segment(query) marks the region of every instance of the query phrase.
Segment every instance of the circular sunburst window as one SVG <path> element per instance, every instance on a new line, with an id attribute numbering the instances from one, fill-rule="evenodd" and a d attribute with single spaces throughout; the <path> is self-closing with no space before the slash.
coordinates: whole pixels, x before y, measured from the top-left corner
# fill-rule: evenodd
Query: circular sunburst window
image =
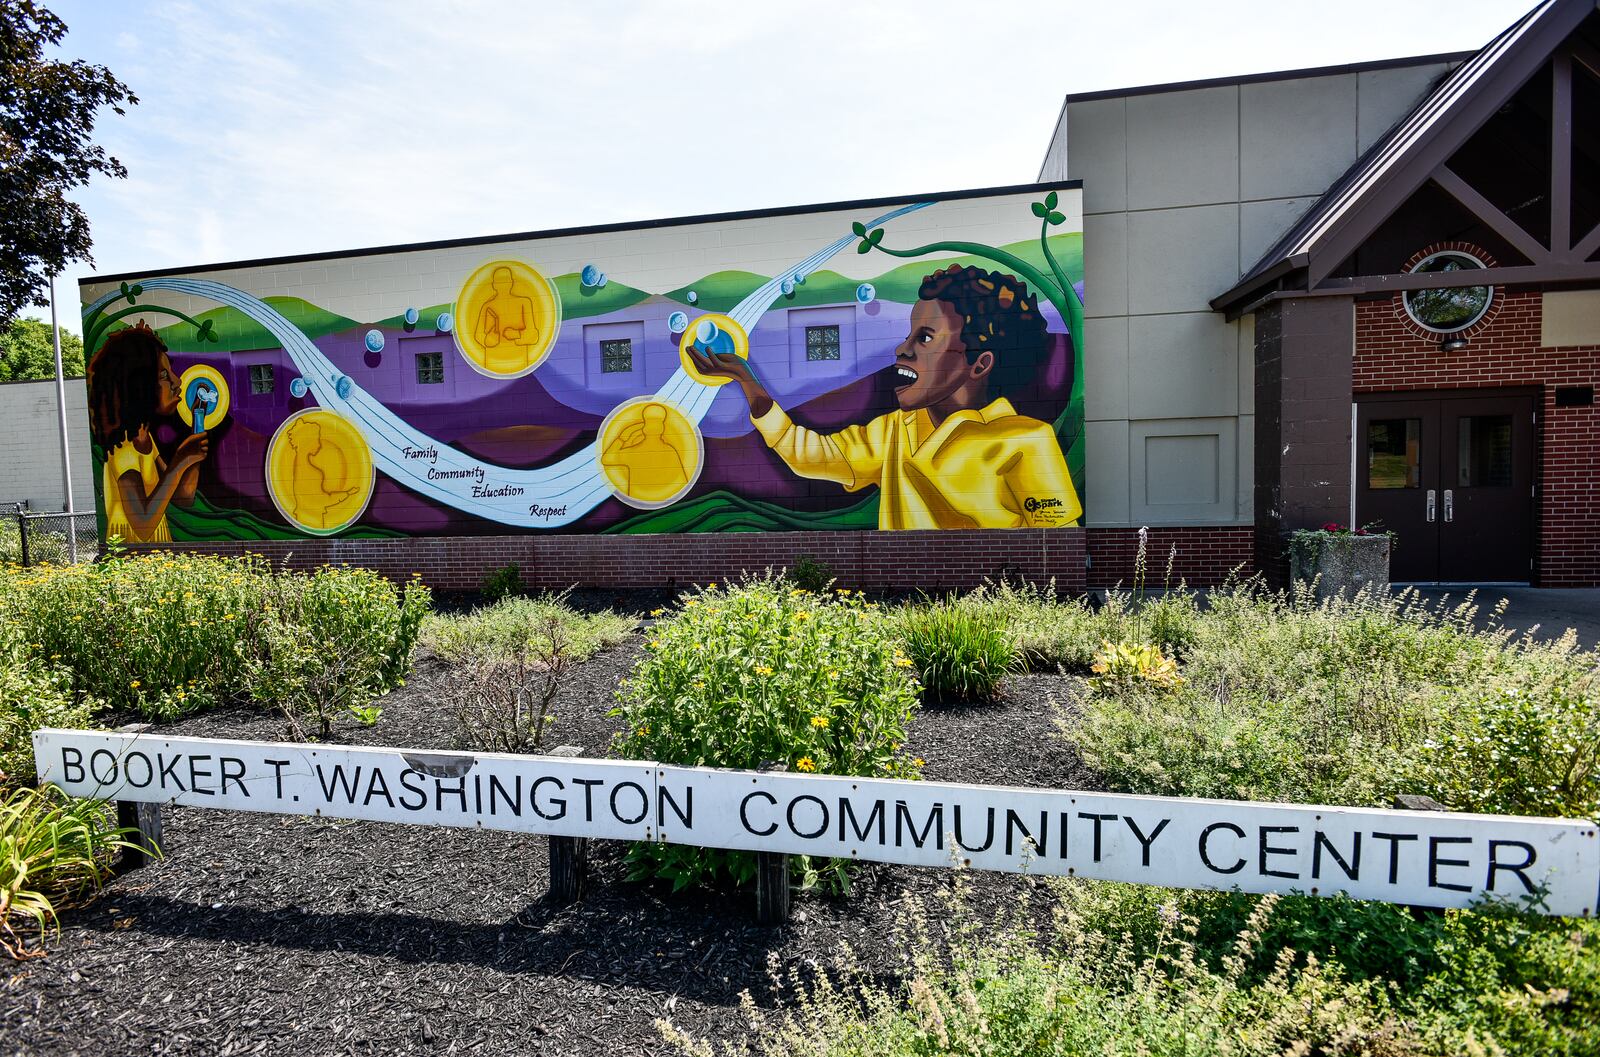
<path id="1" fill-rule="evenodd" d="M 1407 291 L 1403 298 L 1407 313 L 1418 325 L 1430 331 L 1443 334 L 1455 333 L 1469 328 L 1482 318 L 1492 304 L 1493 286 L 1481 285 Z M 1428 255 L 1409 271 L 1413 274 L 1441 273 L 1486 268 L 1484 262 L 1464 252 L 1449 250 Z"/>

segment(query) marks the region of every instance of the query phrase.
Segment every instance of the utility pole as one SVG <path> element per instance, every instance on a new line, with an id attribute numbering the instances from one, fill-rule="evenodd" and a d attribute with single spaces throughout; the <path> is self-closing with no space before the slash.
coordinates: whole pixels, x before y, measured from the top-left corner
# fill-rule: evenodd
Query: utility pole
<path id="1" fill-rule="evenodd" d="M 64 369 L 59 325 L 57 321 L 55 287 L 56 275 L 52 274 L 49 281 L 51 329 L 54 357 L 65 499 L 69 561 L 75 565 L 77 561 L 76 524 L 70 454 L 69 427 L 65 391 Z"/>

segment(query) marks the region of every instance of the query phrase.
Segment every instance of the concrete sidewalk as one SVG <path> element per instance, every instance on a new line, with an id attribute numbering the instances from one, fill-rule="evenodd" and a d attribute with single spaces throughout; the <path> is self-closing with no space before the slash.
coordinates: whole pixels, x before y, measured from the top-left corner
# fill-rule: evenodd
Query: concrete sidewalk
<path id="1" fill-rule="evenodd" d="M 1592 649 L 1600 644 L 1600 589 L 1567 589 L 1516 587 L 1480 587 L 1476 596 L 1480 621 L 1485 623 L 1497 603 L 1503 598 L 1509 602 L 1501 622 L 1522 633 L 1537 627 L 1536 637 L 1547 640 L 1557 638 L 1569 628 L 1575 629 L 1582 647 Z M 1419 593 L 1432 600 L 1447 598 L 1452 605 L 1464 599 L 1472 587 L 1418 587 Z"/>

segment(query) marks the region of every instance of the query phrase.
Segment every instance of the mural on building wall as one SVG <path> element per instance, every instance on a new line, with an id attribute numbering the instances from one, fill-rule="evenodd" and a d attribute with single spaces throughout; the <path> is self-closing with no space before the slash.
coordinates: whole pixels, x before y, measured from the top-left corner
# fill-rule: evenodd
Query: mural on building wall
<path id="1" fill-rule="evenodd" d="M 104 532 L 134 541 L 446 535 L 520 530 L 638 532 L 1055 527 L 1078 525 L 1083 484 L 1081 231 L 1077 189 L 956 198 L 872 209 L 809 211 L 725 221 L 295 262 L 84 287 L 91 421 Z"/>

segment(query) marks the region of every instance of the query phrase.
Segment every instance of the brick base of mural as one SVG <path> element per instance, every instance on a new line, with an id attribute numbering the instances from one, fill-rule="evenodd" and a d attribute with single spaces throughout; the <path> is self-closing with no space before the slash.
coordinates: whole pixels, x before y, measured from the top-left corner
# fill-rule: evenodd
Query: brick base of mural
<path id="1" fill-rule="evenodd" d="M 515 562 L 529 588 L 557 590 L 576 585 L 606 588 L 680 586 L 792 566 L 804 555 L 826 564 L 842 585 L 874 590 L 922 590 L 932 593 L 975 587 L 987 580 L 1011 577 L 1040 583 L 1053 579 L 1064 593 L 1133 584 L 1138 543 L 1137 529 L 1092 528 L 991 531 L 811 532 L 743 534 L 491 536 L 364 540 L 313 540 L 236 543 L 189 543 L 176 548 L 190 553 L 259 554 L 295 570 L 339 562 L 371 568 L 399 581 L 419 572 L 430 586 L 445 591 L 476 591 L 490 572 Z M 1151 529 L 1147 549 L 1147 587 L 1162 587 L 1172 554 L 1172 582 L 1204 587 L 1222 582 L 1236 567 L 1251 572 L 1251 529 L 1241 526 Z"/>

